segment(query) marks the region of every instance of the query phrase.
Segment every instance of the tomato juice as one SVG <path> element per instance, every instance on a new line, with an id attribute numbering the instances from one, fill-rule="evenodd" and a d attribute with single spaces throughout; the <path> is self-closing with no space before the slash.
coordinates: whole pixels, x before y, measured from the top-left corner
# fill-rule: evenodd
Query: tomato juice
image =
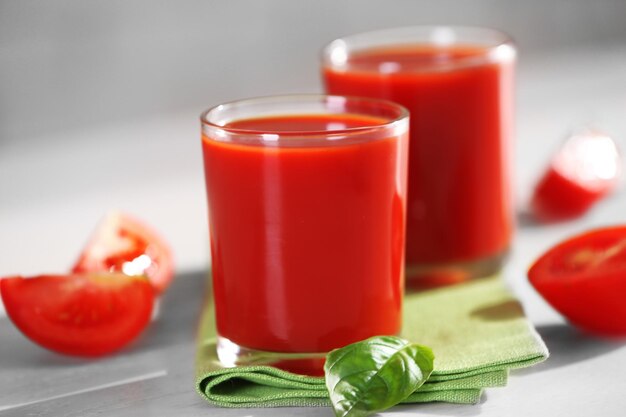
<path id="1" fill-rule="evenodd" d="M 481 45 L 454 43 L 447 45 L 415 44 L 362 47 L 349 51 L 350 36 L 342 43 L 329 45 L 322 71 L 327 93 L 389 99 L 407 107 L 410 112 L 409 176 L 408 183 L 406 255 L 408 278 L 412 267 L 446 266 L 456 263 L 465 267 L 476 261 L 501 257 L 508 249 L 512 234 L 513 226 L 508 156 L 512 130 L 513 67 L 515 54 L 513 47 L 503 50 Z M 375 31 L 371 37 L 384 40 L 385 33 L 377 37 Z"/>
<path id="2" fill-rule="evenodd" d="M 391 335 L 400 332 L 403 283 L 407 124 L 404 117 L 404 129 L 389 130 L 387 118 L 349 113 L 345 114 L 288 114 L 238 119 L 209 127 L 203 118 L 203 150 L 209 208 L 213 283 L 218 335 L 248 349 L 277 352 L 324 352 L 375 335 Z M 221 141 L 219 131 L 232 139 Z"/>

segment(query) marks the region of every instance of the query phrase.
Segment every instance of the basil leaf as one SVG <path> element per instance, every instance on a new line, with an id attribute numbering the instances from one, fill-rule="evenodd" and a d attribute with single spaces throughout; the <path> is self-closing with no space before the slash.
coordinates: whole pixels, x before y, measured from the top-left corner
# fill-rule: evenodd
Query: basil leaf
<path id="1" fill-rule="evenodd" d="M 363 417 L 388 408 L 398 403 L 410 395 L 427 380 L 433 369 L 434 355 L 430 348 L 416 344 L 394 336 L 378 336 L 331 351 L 327 356 L 324 368 L 327 388 L 337 417 Z"/>

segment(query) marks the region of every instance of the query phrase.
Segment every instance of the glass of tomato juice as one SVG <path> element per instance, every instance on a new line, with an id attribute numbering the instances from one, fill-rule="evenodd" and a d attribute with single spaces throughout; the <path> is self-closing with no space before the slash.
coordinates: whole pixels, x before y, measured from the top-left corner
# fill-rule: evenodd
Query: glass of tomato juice
<path id="1" fill-rule="evenodd" d="M 327 93 L 383 98 L 402 104 L 410 111 L 410 131 L 406 250 L 407 282 L 414 282 L 417 277 L 426 282 L 443 284 L 491 274 L 500 269 L 511 242 L 514 223 L 511 192 L 509 154 L 512 138 L 514 85 L 513 81 L 516 50 L 509 36 L 495 30 L 475 27 L 420 26 L 384 30 L 354 35 L 333 41 L 322 52 L 322 75 Z"/>
<path id="2" fill-rule="evenodd" d="M 220 361 L 227 366 L 265 362 L 309 374 L 321 373 L 325 352 L 376 335 L 392 335 L 400 332 L 403 285 L 408 129 L 408 113 L 405 108 L 388 101 L 337 96 L 301 95 L 251 99 L 220 105 L 201 115 L 203 151 L 209 213 L 214 301 L 218 336 L 217 349 Z"/>

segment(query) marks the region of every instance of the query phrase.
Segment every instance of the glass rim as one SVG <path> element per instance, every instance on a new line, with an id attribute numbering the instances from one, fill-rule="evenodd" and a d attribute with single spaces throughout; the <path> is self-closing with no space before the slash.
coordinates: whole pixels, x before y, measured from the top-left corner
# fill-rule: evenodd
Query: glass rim
<path id="1" fill-rule="evenodd" d="M 453 62 L 430 62 L 422 68 L 402 71 L 406 73 L 458 68 L 479 65 L 489 62 L 497 62 L 505 60 L 514 60 L 517 55 L 517 47 L 512 37 L 504 31 L 495 28 L 484 26 L 460 25 L 413 25 L 387 28 L 350 34 L 335 39 L 326 44 L 321 51 L 321 59 L 323 67 L 335 69 L 340 69 L 346 62 L 334 62 L 345 60 L 355 51 L 364 51 L 391 46 L 414 45 L 422 44 L 440 46 L 463 45 L 475 45 L 484 46 L 485 53 L 456 58 Z M 332 51 L 340 48 L 346 53 L 333 55 Z M 363 44 L 358 46 L 353 45 L 359 42 Z M 471 39 L 478 36 L 481 40 Z"/>
<path id="2" fill-rule="evenodd" d="M 390 100 L 353 96 L 318 94 L 288 94 L 284 95 L 263 96 L 231 101 L 214 106 L 201 113 L 200 118 L 203 135 L 206 129 L 221 132 L 229 137 L 227 141 L 235 143 L 247 143 L 251 142 L 276 145 L 285 145 L 280 137 L 291 138 L 297 137 L 298 141 L 289 141 L 291 146 L 305 146 L 311 143 L 329 140 L 341 141 L 340 139 L 358 136 L 372 132 L 377 132 L 392 129 L 404 123 L 408 125 L 409 111 L 403 106 Z M 366 126 L 350 127 L 332 130 L 260 130 L 228 127 L 214 118 L 217 114 L 240 108 L 266 105 L 271 106 L 288 105 L 289 103 L 300 104 L 320 105 L 325 108 L 318 111 L 278 112 L 274 113 L 251 115 L 232 120 L 291 115 L 339 115 L 343 114 L 364 115 L 381 118 L 383 122 Z M 396 115 L 392 117 L 365 113 L 367 108 L 372 109 L 389 110 Z M 349 104 L 355 105 L 354 109 L 343 108 Z M 213 137 L 208 140 L 220 141 Z M 359 112 L 359 105 L 364 110 Z"/>

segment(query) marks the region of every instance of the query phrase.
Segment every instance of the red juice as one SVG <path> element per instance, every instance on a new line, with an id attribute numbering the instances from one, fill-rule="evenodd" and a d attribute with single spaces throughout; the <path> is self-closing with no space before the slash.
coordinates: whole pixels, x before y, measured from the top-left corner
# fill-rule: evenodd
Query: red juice
<path id="1" fill-rule="evenodd" d="M 410 131 L 406 250 L 407 276 L 411 276 L 411 269 L 424 272 L 430 267 L 457 272 L 449 267 L 455 265 L 468 269 L 470 275 L 495 272 L 510 244 L 513 226 L 508 154 L 512 131 L 512 85 L 514 53 L 511 48 L 510 59 L 492 60 L 494 49 L 485 46 L 456 44 L 445 46 L 415 45 L 376 47 L 350 52 L 339 69 L 327 63 L 322 70 L 327 93 L 389 99 L 405 106 L 410 112 Z M 471 262 L 488 262 L 481 265 Z"/>
<path id="2" fill-rule="evenodd" d="M 258 134 L 269 132 L 278 138 L 275 146 L 223 141 L 204 132 L 202 140 L 209 206 L 212 265 L 217 330 L 219 335 L 238 345 L 257 350 L 279 352 L 323 352 L 376 335 L 391 335 L 400 332 L 403 289 L 404 237 L 407 133 L 368 140 L 332 140 L 324 144 L 302 140 L 295 131 L 325 135 L 329 132 L 383 125 L 387 119 L 353 114 L 303 114 L 254 118 L 229 121 L 223 125 L 226 132 Z"/>

